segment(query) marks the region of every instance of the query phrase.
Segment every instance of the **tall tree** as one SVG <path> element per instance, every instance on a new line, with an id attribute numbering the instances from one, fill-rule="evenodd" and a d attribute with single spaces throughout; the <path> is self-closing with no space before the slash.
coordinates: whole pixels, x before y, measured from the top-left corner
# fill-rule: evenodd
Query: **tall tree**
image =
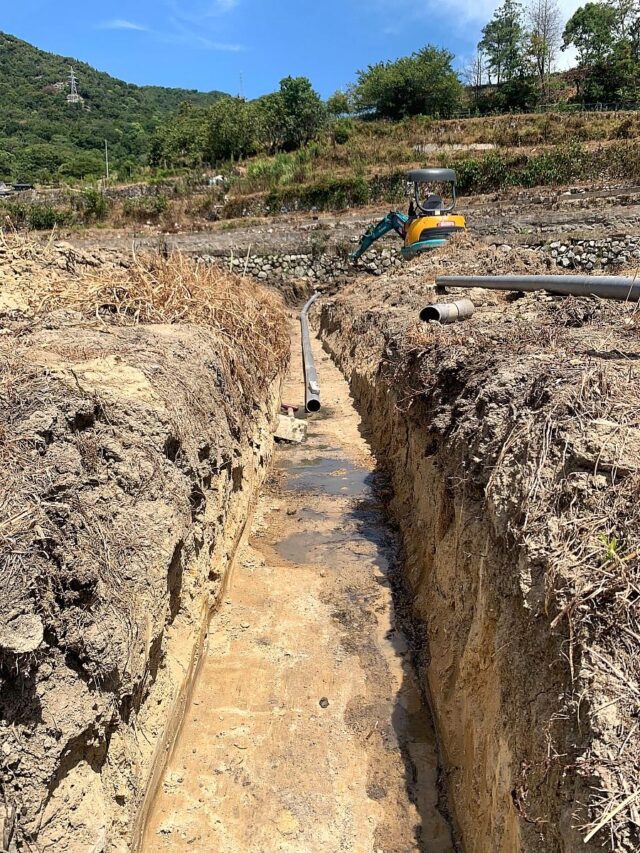
<path id="1" fill-rule="evenodd" d="M 223 97 L 208 110 L 208 119 L 207 138 L 205 146 L 204 159 L 209 162 L 213 163 L 228 159 L 237 159 L 256 152 L 256 131 L 254 109 L 252 105 L 242 98 L 238 97 Z"/>
<path id="2" fill-rule="evenodd" d="M 529 34 L 530 50 L 543 96 L 549 96 L 549 79 L 555 63 L 561 43 L 562 35 L 562 16 L 557 0 L 532 0 L 527 10 L 527 16 L 530 29 Z"/>
<path id="3" fill-rule="evenodd" d="M 486 61 L 484 55 L 481 50 L 477 50 L 466 65 L 463 71 L 463 80 L 471 91 L 474 102 L 478 105 L 485 79 L 485 67 Z"/>
<path id="4" fill-rule="evenodd" d="M 525 36 L 522 7 L 516 0 L 504 0 L 503 4 L 496 10 L 492 19 L 482 30 L 482 39 L 479 44 L 479 48 L 485 55 L 487 59 L 487 67 L 490 83 L 493 78 L 498 85 L 504 82 L 508 82 L 521 75 L 524 61 L 524 40 Z"/>
<path id="5" fill-rule="evenodd" d="M 580 67 L 587 69 L 591 68 L 601 61 L 605 61 L 612 56 L 616 44 L 615 32 L 617 20 L 616 10 L 610 5 L 598 2 L 589 2 L 577 10 L 566 24 L 563 34 L 563 50 L 572 44 L 577 50 Z"/>
<path id="6" fill-rule="evenodd" d="M 396 119 L 414 115 L 449 116 L 459 107 L 462 89 L 459 79 L 452 67 L 453 55 L 447 50 L 428 45 L 410 56 L 391 62 L 378 63 L 358 73 L 358 80 L 352 91 L 352 96 L 357 109 L 383 118 Z"/>
<path id="7" fill-rule="evenodd" d="M 288 150 L 295 150 L 308 142 L 315 136 L 322 126 L 326 116 L 326 110 L 319 95 L 314 91 L 309 80 L 304 77 L 287 77 L 281 81 L 279 91 L 263 97 L 256 102 L 257 118 L 260 135 L 269 151 Z"/>

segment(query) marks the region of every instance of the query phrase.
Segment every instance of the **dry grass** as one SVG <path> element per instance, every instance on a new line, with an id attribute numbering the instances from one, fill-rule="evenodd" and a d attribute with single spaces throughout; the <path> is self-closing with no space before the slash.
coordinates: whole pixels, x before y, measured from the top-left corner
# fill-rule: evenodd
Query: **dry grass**
<path id="1" fill-rule="evenodd" d="M 77 251 L 67 244 L 38 243 L 18 233 L 2 237 L 3 253 L 0 257 L 0 284 L 3 276 L 20 289 L 21 297 L 34 315 L 39 316 L 61 309 L 78 311 L 87 319 L 116 324 L 195 324 L 209 328 L 220 340 L 231 359 L 241 350 L 255 370 L 252 380 L 259 383 L 271 380 L 288 359 L 289 346 L 280 297 L 247 278 L 196 262 L 178 253 L 133 255 L 123 263 L 114 259 L 104 262 L 98 257 Z"/>

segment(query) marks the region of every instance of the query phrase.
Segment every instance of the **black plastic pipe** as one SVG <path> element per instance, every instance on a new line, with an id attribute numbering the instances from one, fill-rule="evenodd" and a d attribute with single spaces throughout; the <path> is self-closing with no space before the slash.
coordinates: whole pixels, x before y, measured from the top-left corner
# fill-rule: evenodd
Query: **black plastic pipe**
<path id="1" fill-rule="evenodd" d="M 556 295 L 594 296 L 604 299 L 635 302 L 640 300 L 640 279 L 617 276 L 557 275 L 506 275 L 504 276 L 441 276 L 436 279 L 436 286 L 449 287 L 480 288 L 502 290 L 533 292 L 543 290 Z"/>
<path id="2" fill-rule="evenodd" d="M 311 307 L 319 297 L 320 293 L 315 293 L 305 305 L 300 316 L 301 326 L 302 348 L 303 363 L 305 383 L 305 408 L 308 413 L 314 413 L 320 411 L 321 407 L 320 393 L 320 389 L 311 346 L 311 341 L 308 320 L 308 312 Z"/>

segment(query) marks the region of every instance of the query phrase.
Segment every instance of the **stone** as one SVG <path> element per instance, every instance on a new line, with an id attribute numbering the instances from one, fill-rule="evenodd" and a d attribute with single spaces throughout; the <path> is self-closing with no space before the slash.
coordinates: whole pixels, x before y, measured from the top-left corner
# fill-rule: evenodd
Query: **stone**
<path id="1" fill-rule="evenodd" d="M 44 635 L 44 628 L 41 618 L 36 614 L 21 614 L 0 624 L 0 648 L 16 654 L 27 654 L 35 652 L 42 643 Z"/>

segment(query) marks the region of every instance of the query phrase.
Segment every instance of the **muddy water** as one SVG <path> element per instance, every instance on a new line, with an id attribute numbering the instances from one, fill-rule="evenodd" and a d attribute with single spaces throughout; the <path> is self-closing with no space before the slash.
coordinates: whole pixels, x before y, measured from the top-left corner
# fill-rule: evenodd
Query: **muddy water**
<path id="1" fill-rule="evenodd" d="M 315 350 L 323 389 L 324 411 L 309 423 L 309 440 L 304 446 L 278 448 L 272 475 L 259 499 L 250 537 L 241 549 L 226 600 L 211 623 L 206 655 L 182 732 L 150 816 L 144 847 L 145 851 L 219 851 L 223 853 L 335 853 L 342 850 L 357 853 L 451 853 L 450 830 L 439 809 L 437 759 L 433 727 L 418 692 L 406 640 L 394 618 L 392 583 L 397 567 L 394 540 L 385 523 L 376 488 L 375 468 L 343 378 L 319 347 Z M 298 375 L 292 375 L 285 399 L 294 399 L 302 386 Z"/>

